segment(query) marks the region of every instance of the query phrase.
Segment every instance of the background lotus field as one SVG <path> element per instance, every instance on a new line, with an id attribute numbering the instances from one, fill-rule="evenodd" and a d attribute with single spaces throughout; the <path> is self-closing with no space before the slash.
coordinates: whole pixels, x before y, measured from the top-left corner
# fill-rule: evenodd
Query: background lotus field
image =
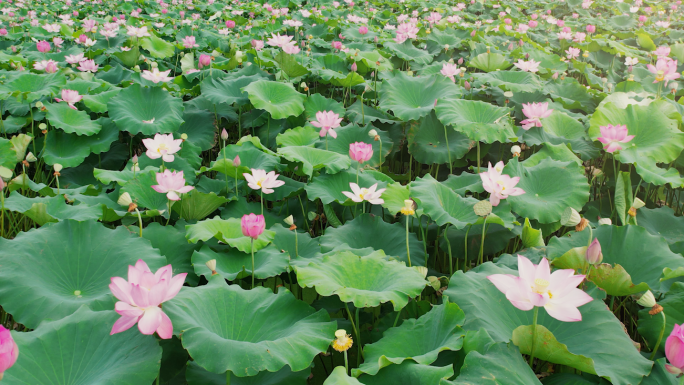
<path id="1" fill-rule="evenodd" d="M 684 226 L 682 192 L 684 185 L 684 91 L 679 86 L 684 57 L 682 1 L 532 0 L 321 1 L 281 0 L 267 3 L 233 0 L 142 1 L 8 0 L 0 3 L 0 376 L 3 384 L 53 385 L 245 385 L 658 384 L 682 384 L 684 375 Z"/>

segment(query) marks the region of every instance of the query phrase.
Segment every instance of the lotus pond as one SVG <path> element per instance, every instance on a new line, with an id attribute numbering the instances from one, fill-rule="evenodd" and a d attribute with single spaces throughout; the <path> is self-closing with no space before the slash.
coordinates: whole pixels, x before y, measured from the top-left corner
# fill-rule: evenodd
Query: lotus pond
<path id="1" fill-rule="evenodd" d="M 428 385 L 485 384 L 520 385 L 684 384 L 684 176 L 684 91 L 679 88 L 684 59 L 684 16 L 681 1 L 529 0 L 322 1 L 158 0 L 8 0 L 0 2 L 0 378 L 3 384 L 48 385 Z"/>

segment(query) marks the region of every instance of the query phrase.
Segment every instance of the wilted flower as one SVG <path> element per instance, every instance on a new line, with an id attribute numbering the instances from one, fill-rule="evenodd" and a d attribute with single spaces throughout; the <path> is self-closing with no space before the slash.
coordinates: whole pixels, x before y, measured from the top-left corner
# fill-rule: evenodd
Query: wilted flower
<path id="1" fill-rule="evenodd" d="M 400 212 L 404 215 L 414 215 L 416 210 L 417 206 L 414 200 L 412 199 L 406 199 L 408 200 L 404 200 L 404 206 L 402 207 Z"/>
<path id="2" fill-rule="evenodd" d="M 573 227 L 580 223 L 581 219 L 582 219 L 579 213 L 575 209 L 571 207 L 567 207 L 564 211 L 561 216 L 561 226 Z"/>
<path id="3" fill-rule="evenodd" d="M 333 349 L 339 352 L 345 352 L 350 349 L 353 344 L 353 339 L 352 341 L 351 335 L 347 334 L 345 330 L 341 329 L 335 332 L 335 339 L 332 344 Z"/>

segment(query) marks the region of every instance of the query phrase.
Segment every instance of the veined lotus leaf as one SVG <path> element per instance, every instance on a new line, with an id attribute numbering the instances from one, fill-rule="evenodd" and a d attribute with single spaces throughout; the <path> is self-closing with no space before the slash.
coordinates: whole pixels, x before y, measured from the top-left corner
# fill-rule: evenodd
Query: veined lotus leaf
<path id="1" fill-rule="evenodd" d="M 394 115 L 404 121 L 417 120 L 426 115 L 435 108 L 435 104 L 437 100 L 451 100 L 460 97 L 462 92 L 460 87 L 456 85 L 448 79 L 440 75 L 435 75 L 428 77 L 411 77 L 400 72 L 396 77 L 384 81 L 380 90 L 380 107 L 386 110 L 388 109 L 393 111 Z"/>
<path id="2" fill-rule="evenodd" d="M 51 104 L 49 103 L 44 106 L 47 110 L 47 118 L 52 125 L 62 130 L 66 133 L 74 133 L 78 135 L 84 135 L 88 136 L 96 134 L 103 128 L 97 121 L 92 121 L 86 112 L 72 109 L 65 103 L 57 103 Z"/>
<path id="3" fill-rule="evenodd" d="M 348 154 L 344 155 L 331 151 L 304 146 L 291 146 L 278 149 L 278 154 L 289 161 L 294 162 L 298 162 L 302 164 L 302 172 L 310 178 L 313 174 L 314 170 L 325 168 L 328 174 L 333 174 L 350 167 L 351 163 L 351 159 Z"/>
<path id="4" fill-rule="evenodd" d="M 235 249 L 231 248 L 215 251 L 206 244 L 199 250 L 192 253 L 192 263 L 197 274 L 205 276 L 208 280 L 213 274 L 206 265 L 206 262 L 213 259 L 217 261 L 216 272 L 224 278 L 232 281 L 238 279 L 250 276 L 252 272 L 251 263 L 251 254 L 241 252 Z M 286 271 L 289 265 L 289 255 L 272 245 L 270 245 L 254 253 L 255 271 L 255 278 L 260 279 L 264 279 L 276 276 Z"/>
<path id="5" fill-rule="evenodd" d="M 368 135 L 369 131 L 375 128 L 369 124 L 366 127 L 355 124 L 351 124 L 335 129 L 338 138 L 327 138 L 327 144 L 324 137 L 316 143 L 316 147 L 320 149 L 324 149 L 348 156 L 349 152 L 350 144 L 357 142 L 363 142 L 371 145 L 373 149 L 373 157 L 363 164 L 374 168 L 383 163 L 392 150 L 393 144 L 392 139 L 388 133 L 376 128 L 377 136 L 381 139 L 377 141 Z M 380 148 L 382 148 L 382 154 L 380 154 Z"/>
<path id="6" fill-rule="evenodd" d="M 358 380 L 365 385 L 431 385 L 438 384 L 441 379 L 446 379 L 452 377 L 454 373 L 452 365 L 442 367 L 419 364 L 413 361 L 407 360 L 398 365 L 391 365 L 382 369 L 377 375 L 362 375 Z"/>
<path id="7" fill-rule="evenodd" d="M 183 104 L 181 99 L 173 97 L 164 89 L 160 87 L 145 88 L 136 83 L 124 89 L 117 95 L 108 101 L 109 117 L 114 121 L 121 131 L 126 131 L 132 134 L 141 133 L 145 135 L 154 135 L 158 133 L 171 133 L 177 131 L 183 122 Z"/>
<path id="8" fill-rule="evenodd" d="M 284 366 L 281 370 L 274 372 L 263 371 L 255 376 L 249 377 L 238 377 L 231 373 L 230 385 L 307 385 L 307 381 L 310 374 L 310 369 L 297 372 L 292 372 L 288 366 Z M 187 366 L 186 377 L 189 385 L 226 385 L 226 373 L 217 374 L 209 372 L 200 366 L 194 361 L 190 361 Z"/>
<path id="9" fill-rule="evenodd" d="M 190 242 L 195 243 L 199 241 L 206 241 L 212 238 L 216 238 L 221 241 L 239 250 L 244 253 L 251 253 L 251 238 L 243 235 L 241 225 L 241 218 L 233 218 L 225 220 L 217 216 L 213 218 L 201 221 L 196 224 L 186 226 L 186 237 Z M 253 243 L 255 252 L 267 246 L 272 240 L 274 236 L 273 232 L 269 230 L 265 230 Z"/>
<path id="10" fill-rule="evenodd" d="M 513 92 L 534 92 L 540 89 L 542 86 L 539 76 L 532 73 L 520 71 L 498 71 L 481 74 L 477 79 L 481 82 L 485 82 L 495 87 L 499 87 L 505 90 Z"/>
<path id="11" fill-rule="evenodd" d="M 304 110 L 303 102 L 306 98 L 306 96 L 296 91 L 292 84 L 265 80 L 259 80 L 241 88 L 243 92 L 247 92 L 251 103 L 258 109 L 263 109 L 270 113 L 272 119 L 284 119 L 293 116 L 299 116 Z"/>
<path id="12" fill-rule="evenodd" d="M 461 132 L 471 139 L 477 141 L 481 141 L 485 143 L 492 143 L 496 141 L 503 143 L 507 142 L 511 138 L 515 138 L 515 134 L 510 123 L 509 109 L 495 106 L 486 102 L 470 100 L 456 99 L 440 99 L 435 108 L 437 116 L 442 123 L 446 125 L 451 125 L 457 131 Z"/>
<path id="13" fill-rule="evenodd" d="M 311 200 L 318 198 L 326 205 L 334 201 L 339 203 L 350 202 L 349 205 L 357 205 L 358 203 L 352 201 L 341 192 L 346 191 L 351 192 L 350 183 L 357 183 L 356 174 L 356 170 L 348 169 L 334 174 L 323 174 L 317 177 L 309 184 L 305 188 L 308 196 Z M 359 174 L 358 186 L 368 188 L 377 183 L 377 190 L 384 188 L 390 183 L 392 183 L 392 179 L 377 171 L 373 170 L 365 170 Z"/>
<path id="14" fill-rule="evenodd" d="M 424 117 L 418 122 L 412 122 L 409 128 L 407 136 L 408 146 L 409 151 L 417 161 L 427 164 L 444 164 L 455 161 L 464 157 L 471 149 L 476 144 L 465 135 L 449 127 L 445 127 L 438 119 L 433 110 L 428 115 Z"/>

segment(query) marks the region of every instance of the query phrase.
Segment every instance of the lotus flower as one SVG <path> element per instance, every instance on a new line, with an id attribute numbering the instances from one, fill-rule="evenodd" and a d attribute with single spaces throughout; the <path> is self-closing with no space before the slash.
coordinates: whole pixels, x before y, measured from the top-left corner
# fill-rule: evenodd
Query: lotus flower
<path id="1" fill-rule="evenodd" d="M 160 82 L 167 82 L 174 79 L 174 77 L 170 77 L 168 76 L 171 70 L 164 71 L 160 71 L 156 67 L 151 70 L 153 71 L 144 70 L 141 77 L 147 80 L 151 81 L 156 84 Z"/>
<path id="2" fill-rule="evenodd" d="M 542 127 L 541 118 L 546 118 L 550 116 L 554 109 L 548 109 L 548 101 L 543 103 L 533 103 L 523 104 L 522 112 L 528 118 L 522 121 L 521 120 L 522 129 L 528 130 L 534 126 L 538 127 Z"/>
<path id="3" fill-rule="evenodd" d="M 241 222 L 241 227 L 243 235 L 251 238 L 255 240 L 262 234 L 265 229 L 265 220 L 263 215 L 256 215 L 252 213 L 248 215 L 243 215 Z"/>
<path id="4" fill-rule="evenodd" d="M 288 54 L 296 54 L 300 52 L 300 48 L 297 46 L 295 42 L 290 42 L 282 46 L 283 51 Z"/>
<path id="5" fill-rule="evenodd" d="M 148 138 L 141 140 L 147 149 L 146 154 L 150 159 L 156 159 L 161 158 L 165 162 L 173 162 L 175 158 L 173 154 L 180 151 L 181 147 L 182 139 L 173 139 L 173 134 L 156 134 L 154 138 Z"/>
<path id="6" fill-rule="evenodd" d="M 456 81 L 455 76 L 459 74 L 461 71 L 456 64 L 450 63 L 444 63 L 442 68 L 440 72 L 443 75 L 447 77 L 454 82 Z"/>
<path id="7" fill-rule="evenodd" d="M 366 162 L 371 159 L 373 154 L 373 150 L 372 145 L 362 142 L 355 142 L 350 144 L 349 154 L 352 159 L 360 163 Z"/>
<path id="8" fill-rule="evenodd" d="M 632 135 L 628 135 L 628 130 L 626 125 L 609 125 L 607 126 L 600 126 L 601 136 L 597 138 L 601 143 L 605 144 L 604 148 L 607 152 L 611 153 L 624 149 L 619 143 L 628 143 L 636 136 Z"/>
<path id="9" fill-rule="evenodd" d="M 201 54 L 199 58 L 199 68 L 201 69 L 206 66 L 210 66 L 211 64 L 212 57 L 209 55 L 205 54 Z"/>
<path id="10" fill-rule="evenodd" d="M 84 60 L 84 55 L 81 53 L 78 54 L 65 56 L 65 61 L 70 64 L 77 64 Z"/>
<path id="11" fill-rule="evenodd" d="M 346 191 L 342 191 L 342 193 L 353 201 L 359 203 L 365 201 L 367 201 L 372 204 L 383 204 L 384 200 L 380 198 L 381 194 L 387 189 L 381 189 L 376 191 L 377 187 L 377 183 L 373 184 L 370 188 L 361 188 L 355 183 L 350 183 L 351 192 Z"/>
<path id="12" fill-rule="evenodd" d="M 149 37 L 150 35 L 148 31 L 146 26 L 141 27 L 137 28 L 133 26 L 127 26 L 127 35 L 130 36 L 140 38 L 145 37 Z"/>
<path id="13" fill-rule="evenodd" d="M 61 89 L 61 94 L 62 98 L 61 99 L 57 98 L 54 99 L 58 102 L 62 102 L 63 101 L 67 103 L 69 107 L 75 110 L 77 110 L 77 109 L 74 105 L 74 103 L 76 103 L 82 100 L 82 96 L 77 91 L 65 89 Z"/>
<path id="14" fill-rule="evenodd" d="M 81 71 L 94 73 L 98 71 L 98 67 L 99 67 L 95 62 L 94 60 L 83 60 L 77 68 Z"/>
<path id="15" fill-rule="evenodd" d="M 481 178 L 484 189 L 490 193 L 490 201 L 493 206 L 497 206 L 500 202 L 501 199 L 505 199 L 509 196 L 517 196 L 526 193 L 523 189 L 515 187 L 519 181 L 520 177 L 511 177 L 502 173 L 504 166 L 502 160 L 494 167 L 489 163 L 487 172 L 483 172 L 479 174 Z"/>
<path id="16" fill-rule="evenodd" d="M 267 40 L 267 43 L 271 46 L 283 47 L 284 45 L 288 44 L 292 40 L 292 36 L 282 35 L 282 36 L 278 33 L 277 35 L 272 33 L 271 38 Z"/>
<path id="17" fill-rule="evenodd" d="M 14 365 L 18 357 L 19 351 L 18 347 L 13 339 L 9 330 L 4 327 L 5 326 L 0 325 L 0 380 L 2 380 L 5 371 Z"/>
<path id="18" fill-rule="evenodd" d="M 115 305 L 116 312 L 121 316 L 114 324 L 110 333 L 111 335 L 127 330 L 137 323 L 141 334 L 151 335 L 156 331 L 161 339 L 171 339 L 173 332 L 173 327 L 171 321 L 161 308 L 161 304 L 175 297 L 182 287 L 187 273 L 182 273 L 172 277 L 172 265 L 165 266 L 152 273 L 147 264 L 140 258 L 134 266 L 129 266 L 127 281 L 120 277 L 113 277 L 109 286 L 112 293 L 119 301 Z"/>
<path id="19" fill-rule="evenodd" d="M 51 48 L 50 43 L 44 40 L 40 41 L 36 44 L 36 46 L 38 51 L 42 53 L 46 53 L 46 52 L 50 51 Z"/>
<path id="20" fill-rule="evenodd" d="M 653 53 L 655 55 L 660 59 L 665 58 L 669 56 L 671 51 L 671 48 L 667 46 L 661 46 L 657 48 Z"/>
<path id="21" fill-rule="evenodd" d="M 579 57 L 580 53 L 580 49 L 578 48 L 571 47 L 567 50 L 565 51 L 568 59 L 575 59 Z"/>
<path id="22" fill-rule="evenodd" d="M 310 123 L 317 128 L 321 128 L 320 133 L 320 137 L 325 137 L 328 133 L 332 138 L 337 138 L 337 134 L 334 130 L 335 128 L 340 127 L 340 123 L 343 119 L 338 116 L 340 115 L 331 111 L 320 111 L 316 113 L 316 120 Z"/>
<path id="23" fill-rule="evenodd" d="M 359 34 L 364 35 L 366 35 L 368 32 L 369 31 L 367 27 L 365 26 L 360 26 L 358 30 Z"/>
<path id="24" fill-rule="evenodd" d="M 247 173 L 243 173 L 243 175 L 248 182 L 248 186 L 254 190 L 262 190 L 262 192 L 266 194 L 270 194 L 274 192 L 273 188 L 279 187 L 285 184 L 285 182 L 277 179 L 279 175 L 272 171 L 267 174 L 265 170 L 257 169 L 251 169 L 252 174 Z"/>
<path id="25" fill-rule="evenodd" d="M 47 73 L 53 73 L 57 72 L 58 68 L 57 66 L 57 62 L 54 61 L 50 59 L 51 60 L 44 60 L 34 63 L 33 67 L 37 70 L 42 70 L 46 72 Z"/>
<path id="26" fill-rule="evenodd" d="M 533 73 L 538 72 L 540 63 L 542 62 L 537 62 L 533 60 L 525 61 L 521 59 L 519 59 L 517 63 L 514 63 L 514 66 L 525 72 L 529 72 Z"/>
<path id="27" fill-rule="evenodd" d="M 535 265 L 525 257 L 518 255 L 518 276 L 507 274 L 495 274 L 487 277 L 501 292 L 506 294 L 507 299 L 517 308 L 525 311 L 530 310 L 535 306 L 544 307 L 550 316 L 563 322 L 576 322 L 582 320 L 582 316 L 577 308 L 592 301 L 592 297 L 576 287 L 584 280 L 585 275 L 574 275 L 575 271 L 571 269 L 557 270 L 551 274 L 548 259 L 543 257 L 539 265 Z"/>
<path id="28" fill-rule="evenodd" d="M 194 189 L 194 186 L 186 186 L 183 171 L 177 172 L 166 169 L 163 173 L 156 173 L 156 180 L 158 184 L 150 186 L 156 191 L 160 193 L 166 193 L 168 200 L 175 201 L 181 200 L 179 194 L 186 193 Z"/>
<path id="29" fill-rule="evenodd" d="M 656 75 L 656 77 L 653 83 L 664 81 L 665 87 L 669 81 L 678 79 L 681 75 L 677 71 L 677 61 L 666 58 L 662 58 L 657 61 L 655 66 L 651 65 L 652 64 L 647 65 L 648 70 L 652 73 Z"/>
<path id="30" fill-rule="evenodd" d="M 196 43 L 196 38 L 190 34 L 182 39 L 182 43 L 185 48 L 195 48 L 200 46 Z"/>
<path id="31" fill-rule="evenodd" d="M 261 51 L 264 47 L 264 42 L 263 40 L 259 40 L 253 39 L 251 42 L 252 47 L 257 51 Z"/>
<path id="32" fill-rule="evenodd" d="M 665 353 L 669 364 L 664 365 L 667 371 L 678 376 L 684 373 L 684 325 L 680 325 L 674 324 L 673 330 L 666 341 L 665 348 Z"/>

